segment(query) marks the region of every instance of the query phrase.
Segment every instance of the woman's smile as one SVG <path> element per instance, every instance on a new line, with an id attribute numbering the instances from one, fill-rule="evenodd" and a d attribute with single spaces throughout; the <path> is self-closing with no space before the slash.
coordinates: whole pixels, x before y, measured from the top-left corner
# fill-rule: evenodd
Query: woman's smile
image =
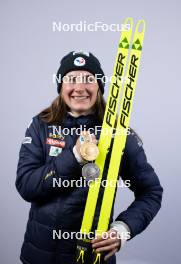
<path id="1" fill-rule="evenodd" d="M 90 96 L 71 96 L 71 99 L 74 99 L 76 101 L 84 101 L 88 99 L 90 100 Z"/>

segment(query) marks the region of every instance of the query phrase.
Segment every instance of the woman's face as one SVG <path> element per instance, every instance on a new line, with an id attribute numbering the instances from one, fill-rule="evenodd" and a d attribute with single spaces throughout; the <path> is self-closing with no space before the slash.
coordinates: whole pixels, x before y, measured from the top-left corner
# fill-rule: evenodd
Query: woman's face
<path id="1" fill-rule="evenodd" d="M 70 109 L 71 112 L 76 115 L 85 114 L 87 114 L 91 112 L 95 103 L 97 98 L 98 86 L 97 82 L 94 75 L 87 71 L 83 71 L 79 70 L 81 71 L 72 71 L 66 74 L 63 79 L 61 94 L 65 102 Z"/>

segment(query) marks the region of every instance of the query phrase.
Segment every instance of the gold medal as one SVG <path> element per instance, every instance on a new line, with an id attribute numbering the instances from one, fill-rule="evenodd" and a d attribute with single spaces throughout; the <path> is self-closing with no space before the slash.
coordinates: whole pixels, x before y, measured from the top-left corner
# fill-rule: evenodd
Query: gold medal
<path id="1" fill-rule="evenodd" d="M 96 159 L 99 154 L 99 150 L 96 144 L 95 144 L 91 142 L 84 142 L 80 147 L 80 153 L 83 159 L 84 159 L 88 161 L 92 161 Z"/>

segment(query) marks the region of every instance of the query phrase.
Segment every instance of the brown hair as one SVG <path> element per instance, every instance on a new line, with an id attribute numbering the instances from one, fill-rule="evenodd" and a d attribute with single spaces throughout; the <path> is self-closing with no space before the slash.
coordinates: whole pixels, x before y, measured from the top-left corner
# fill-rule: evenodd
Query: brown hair
<path id="1" fill-rule="evenodd" d="M 66 114 L 69 109 L 67 105 L 65 103 L 60 92 L 59 96 L 54 99 L 51 105 L 40 112 L 39 115 L 40 117 L 44 122 L 56 125 L 57 123 L 57 125 L 61 124 L 62 121 Z M 95 104 L 94 106 L 95 112 L 100 123 L 101 122 L 102 123 L 105 111 L 106 106 L 106 102 L 100 90 L 98 90 L 96 103 Z M 142 141 L 141 139 L 135 131 L 131 128 L 130 127 L 130 131 L 137 136 L 138 140 Z M 116 118 L 114 126 L 115 128 L 117 125 L 118 119 L 118 115 L 116 113 Z"/>
<path id="2" fill-rule="evenodd" d="M 66 114 L 69 109 L 65 102 L 64 102 L 61 91 L 59 95 L 59 96 L 54 99 L 50 106 L 46 108 L 39 113 L 39 115 L 42 120 L 43 121 L 47 123 L 56 124 L 61 124 Z M 96 114 L 99 121 L 102 122 L 104 115 L 106 104 L 106 102 L 102 94 L 98 88 L 97 99 L 95 105 L 94 104 L 95 114 Z"/>

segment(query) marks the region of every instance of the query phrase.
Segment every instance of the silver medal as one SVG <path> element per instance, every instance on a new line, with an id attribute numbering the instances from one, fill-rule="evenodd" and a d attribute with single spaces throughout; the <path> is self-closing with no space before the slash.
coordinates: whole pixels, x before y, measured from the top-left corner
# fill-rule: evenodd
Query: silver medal
<path id="1" fill-rule="evenodd" d="M 100 173 L 100 170 L 98 166 L 94 163 L 89 163 L 85 164 L 82 168 L 82 176 L 87 180 L 94 180 L 99 177 Z"/>

